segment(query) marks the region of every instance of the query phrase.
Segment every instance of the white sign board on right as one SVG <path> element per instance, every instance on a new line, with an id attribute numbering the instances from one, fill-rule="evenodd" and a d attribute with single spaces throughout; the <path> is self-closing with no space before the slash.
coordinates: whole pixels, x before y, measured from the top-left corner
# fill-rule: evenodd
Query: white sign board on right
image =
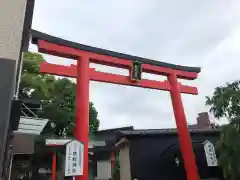
<path id="1" fill-rule="evenodd" d="M 206 157 L 207 163 L 208 166 L 210 167 L 214 167 L 218 166 L 218 161 L 216 155 L 214 144 L 207 140 L 207 141 L 204 142 L 204 149 Z"/>

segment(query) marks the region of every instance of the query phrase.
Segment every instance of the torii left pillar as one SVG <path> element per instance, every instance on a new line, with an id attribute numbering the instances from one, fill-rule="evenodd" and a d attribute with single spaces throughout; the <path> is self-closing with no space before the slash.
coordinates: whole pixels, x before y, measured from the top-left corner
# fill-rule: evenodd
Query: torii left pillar
<path id="1" fill-rule="evenodd" d="M 90 80 L 89 75 L 89 57 L 85 56 L 81 56 L 77 61 L 77 72 L 76 103 L 76 111 L 75 109 L 76 116 L 76 120 L 75 135 L 76 139 L 83 143 L 84 145 L 84 149 L 83 170 L 83 174 L 82 176 L 78 176 L 77 175 L 76 180 L 88 180 L 88 140 L 89 128 L 83 128 L 85 127 L 89 127 L 89 84 Z"/>

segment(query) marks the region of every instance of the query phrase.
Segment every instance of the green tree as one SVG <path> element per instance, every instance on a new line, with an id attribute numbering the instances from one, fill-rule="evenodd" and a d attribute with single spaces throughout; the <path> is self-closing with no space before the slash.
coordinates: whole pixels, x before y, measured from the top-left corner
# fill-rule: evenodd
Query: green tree
<path id="1" fill-rule="evenodd" d="M 44 57 L 41 54 L 28 52 L 24 54 L 23 66 L 22 73 L 21 81 L 19 91 L 19 99 L 27 99 L 40 100 L 42 105 L 42 109 L 37 112 L 38 117 L 45 118 L 50 120 L 42 133 L 58 136 L 66 136 L 64 135 L 72 136 L 74 128 L 75 94 L 75 83 L 70 80 L 66 78 L 56 78 L 55 76 L 44 74 L 39 73 L 39 66 L 40 62 L 44 61 Z M 99 126 L 98 113 L 92 102 L 89 103 L 90 113 L 89 124 L 90 132 L 93 133 L 97 131 Z"/>
<path id="2" fill-rule="evenodd" d="M 240 81 L 235 81 L 232 83 L 228 83 L 224 86 L 219 87 L 215 88 L 215 90 L 212 97 L 206 97 L 206 104 L 210 106 L 210 112 L 212 112 L 216 118 L 220 119 L 221 118 L 225 118 L 229 120 L 229 124 L 222 127 L 221 135 L 219 140 L 216 146 L 217 152 L 218 152 L 220 165 L 223 171 L 224 177 L 228 180 L 240 180 L 240 160 L 239 162 L 240 156 Z"/>

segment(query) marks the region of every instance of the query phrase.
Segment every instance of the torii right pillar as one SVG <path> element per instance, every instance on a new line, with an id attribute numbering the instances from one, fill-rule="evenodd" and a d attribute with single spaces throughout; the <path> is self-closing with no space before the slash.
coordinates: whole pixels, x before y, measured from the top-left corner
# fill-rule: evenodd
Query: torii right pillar
<path id="1" fill-rule="evenodd" d="M 186 171 L 187 180 L 199 180 L 198 170 L 196 165 L 195 156 L 192 148 L 191 139 L 188 129 L 187 122 L 185 114 L 181 96 L 180 89 L 177 78 L 176 74 L 172 74 L 168 76 L 168 80 L 171 86 L 171 91 L 170 91 L 173 108 L 175 118 L 178 131 L 180 148 L 184 162 L 184 166 Z"/>

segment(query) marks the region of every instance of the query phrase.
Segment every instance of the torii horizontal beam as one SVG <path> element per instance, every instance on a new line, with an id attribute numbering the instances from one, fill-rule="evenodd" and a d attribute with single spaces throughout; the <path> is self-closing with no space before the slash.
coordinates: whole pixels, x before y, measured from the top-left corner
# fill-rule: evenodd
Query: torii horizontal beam
<path id="1" fill-rule="evenodd" d="M 62 57 L 69 58 L 77 59 L 81 56 L 89 56 L 90 62 L 99 64 L 104 65 L 127 69 L 130 70 L 132 66 L 132 62 L 129 60 L 125 60 L 118 58 L 113 57 L 84 51 L 61 45 L 51 43 L 45 40 L 39 39 L 38 41 L 34 38 L 37 43 L 39 52 L 46 53 Z M 168 81 L 161 82 L 152 80 L 144 79 L 139 82 L 130 81 L 130 78 L 127 76 L 119 75 L 108 73 L 99 72 L 94 69 L 90 69 L 90 80 L 101 82 L 117 84 L 133 86 L 153 89 L 169 91 L 172 89 Z M 149 64 L 142 64 L 142 71 L 148 73 L 159 75 L 164 75 L 166 76 L 173 73 L 178 77 L 184 79 L 196 79 L 198 74 L 197 72 L 188 72 L 181 70 L 174 69 L 170 69 L 166 67 L 157 66 Z M 72 65 L 73 66 L 65 66 L 50 64 L 45 62 L 41 64 L 41 72 L 56 75 L 76 78 L 77 74 L 76 66 Z M 198 95 L 197 89 L 198 88 L 179 84 L 181 93 L 192 94 Z"/>
<path id="2" fill-rule="evenodd" d="M 196 67 L 191 67 L 176 65 L 168 63 L 158 62 L 160 61 L 151 60 L 135 56 L 128 55 L 107 50 L 101 49 L 80 44 L 72 42 L 59 38 L 46 34 L 33 30 L 32 31 L 32 42 L 38 45 L 39 51 L 40 52 L 66 58 L 77 59 L 81 56 L 87 55 L 90 59 L 90 62 L 109 66 L 127 69 L 131 68 L 132 61 L 137 61 L 143 63 L 143 67 L 142 68 L 143 72 L 160 75 L 168 75 L 174 73 L 179 78 L 184 79 L 193 80 L 197 78 L 197 74 L 200 72 L 200 68 Z"/>
<path id="3" fill-rule="evenodd" d="M 90 80 L 100 82 L 110 83 L 115 84 L 126 85 L 145 88 L 160 90 L 167 91 L 171 91 L 171 87 L 168 81 L 159 81 L 144 79 L 138 82 L 131 81 L 129 76 L 120 75 L 102 72 L 97 71 L 93 68 L 90 68 L 89 71 Z M 40 72 L 45 74 L 49 74 L 68 77 L 75 78 L 77 78 L 77 68 L 75 65 L 67 66 L 52 64 L 46 62 L 42 62 L 40 65 Z M 189 86 L 183 85 L 179 83 L 181 93 L 191 94 L 196 95 L 198 94 L 198 91 L 196 87 Z"/>

